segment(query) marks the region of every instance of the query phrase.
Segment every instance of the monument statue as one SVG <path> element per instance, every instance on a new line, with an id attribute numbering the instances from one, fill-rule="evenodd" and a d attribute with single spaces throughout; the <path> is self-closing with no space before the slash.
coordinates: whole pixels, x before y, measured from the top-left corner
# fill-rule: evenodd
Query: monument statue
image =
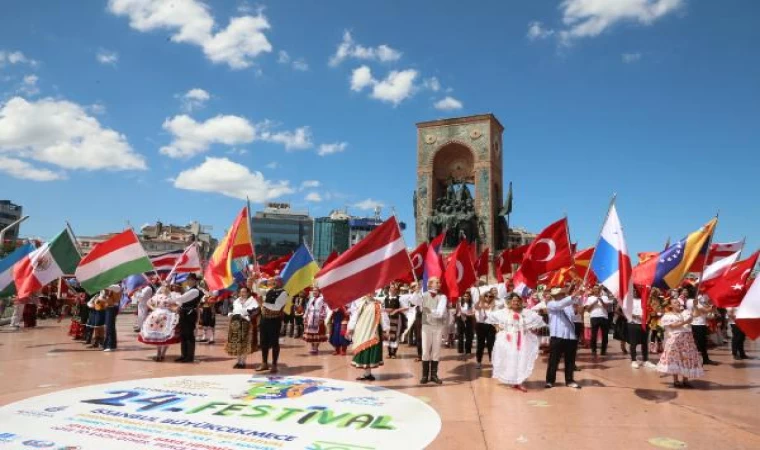
<path id="1" fill-rule="evenodd" d="M 427 219 L 428 239 L 433 239 L 445 230 L 447 231 L 444 246 L 449 247 L 455 247 L 463 238 L 470 242 L 478 242 L 480 233 L 478 218 L 475 211 L 473 198 L 465 182 L 449 178 L 446 184 L 445 194 L 436 199 L 433 212 Z"/>

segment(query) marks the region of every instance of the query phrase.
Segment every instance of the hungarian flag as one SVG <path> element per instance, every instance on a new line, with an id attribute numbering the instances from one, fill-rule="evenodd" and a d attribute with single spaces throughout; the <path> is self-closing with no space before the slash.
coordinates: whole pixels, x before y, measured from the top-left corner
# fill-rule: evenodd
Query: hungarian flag
<path id="1" fill-rule="evenodd" d="M 485 276 L 488 274 L 489 264 L 489 250 L 487 247 L 481 254 L 475 263 L 475 271 L 477 277 Z"/>
<path id="2" fill-rule="evenodd" d="M 692 264 L 689 271 L 698 273 L 702 271 L 705 267 L 730 256 L 742 250 L 745 241 L 735 241 L 737 242 L 721 243 L 715 243 L 711 244 L 707 253 L 701 253 Z"/>
<path id="3" fill-rule="evenodd" d="M 427 242 L 423 242 L 409 254 L 412 265 L 412 269 L 406 276 L 401 278 L 400 281 L 404 283 L 412 283 L 415 279 L 419 280 L 423 278 L 424 266 L 424 260 L 427 254 L 428 244 Z"/>
<path id="4" fill-rule="evenodd" d="M 209 290 L 221 290 L 232 286 L 235 281 L 235 274 L 241 272 L 234 263 L 235 259 L 251 256 L 253 256 L 253 246 L 251 239 L 248 216 L 248 210 L 245 206 L 237 216 L 226 236 L 222 240 L 218 245 L 210 259 L 204 273 L 204 278 Z"/>
<path id="5" fill-rule="evenodd" d="M 89 293 L 93 293 L 103 289 L 110 285 L 119 283 L 128 276 L 154 270 L 153 266 L 139 239 L 132 229 L 128 229 L 95 246 L 91 252 L 80 262 L 74 273 L 82 288 Z"/>
<path id="6" fill-rule="evenodd" d="M 715 305 L 722 308 L 734 307 L 740 304 L 747 293 L 749 278 L 758 260 L 758 256 L 760 252 L 756 252 L 747 259 L 733 264 L 722 276 L 702 282 L 702 290 L 707 293 L 710 298 Z"/>
<path id="7" fill-rule="evenodd" d="M 18 298 L 25 298 L 62 276 L 74 272 L 81 258 L 73 237 L 67 228 L 50 241 L 25 256 L 14 265 L 13 274 Z"/>
<path id="8" fill-rule="evenodd" d="M 545 273 L 571 266 L 573 265 L 572 253 L 567 224 L 567 219 L 563 218 L 544 229 L 530 245 L 526 252 L 518 272 L 522 275 L 518 278 L 528 287 L 533 288 L 537 287 L 538 276 Z"/>
<path id="9" fill-rule="evenodd" d="M 265 274 L 269 276 L 274 276 L 282 271 L 285 267 L 291 258 L 294 252 L 290 252 L 290 253 L 279 258 L 273 260 L 264 265 L 259 268 L 260 272 Z"/>
<path id="10" fill-rule="evenodd" d="M 753 281 L 747 292 L 740 304 L 736 313 L 736 324 L 749 338 L 753 340 L 760 337 L 760 283 Z M 748 260 L 757 260 L 757 252 Z"/>
<path id="11" fill-rule="evenodd" d="M 315 281 L 321 289 L 326 301 L 331 308 L 337 308 L 365 295 L 409 273 L 412 268 L 403 238 L 395 217 L 391 217 L 370 233 L 356 245 L 345 252 L 332 262 L 321 269 L 315 277 Z"/>
<path id="12" fill-rule="evenodd" d="M 470 254 L 469 246 L 466 241 L 461 241 L 454 251 L 450 256 L 444 275 L 446 290 L 450 302 L 456 301 L 467 289 L 473 286 L 477 279 Z"/>

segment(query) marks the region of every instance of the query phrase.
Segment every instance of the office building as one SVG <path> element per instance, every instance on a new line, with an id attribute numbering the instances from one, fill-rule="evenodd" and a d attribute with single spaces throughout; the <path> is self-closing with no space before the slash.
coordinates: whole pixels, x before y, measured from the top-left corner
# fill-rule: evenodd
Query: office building
<path id="1" fill-rule="evenodd" d="M 256 254 L 271 258 L 283 256 L 297 249 L 300 244 L 304 243 L 311 248 L 313 233 L 313 221 L 307 212 L 292 210 L 289 203 L 267 203 L 263 211 L 256 212 L 251 222 Z"/>

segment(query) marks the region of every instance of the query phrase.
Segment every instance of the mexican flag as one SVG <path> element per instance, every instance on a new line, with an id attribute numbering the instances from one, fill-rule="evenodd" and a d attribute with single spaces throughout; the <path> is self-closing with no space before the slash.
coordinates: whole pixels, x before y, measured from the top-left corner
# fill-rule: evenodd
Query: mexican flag
<path id="1" fill-rule="evenodd" d="M 66 229 L 54 238 L 18 261 L 13 268 L 13 274 L 18 298 L 25 298 L 38 291 L 46 285 L 64 275 L 73 273 L 81 257 L 70 232 Z"/>
<path id="2" fill-rule="evenodd" d="M 119 283 L 128 276 L 154 270 L 152 263 L 133 230 L 129 229 L 95 246 L 92 250 L 79 264 L 75 272 L 76 277 L 82 287 L 89 293 L 94 293 L 105 288 L 114 283 Z"/>

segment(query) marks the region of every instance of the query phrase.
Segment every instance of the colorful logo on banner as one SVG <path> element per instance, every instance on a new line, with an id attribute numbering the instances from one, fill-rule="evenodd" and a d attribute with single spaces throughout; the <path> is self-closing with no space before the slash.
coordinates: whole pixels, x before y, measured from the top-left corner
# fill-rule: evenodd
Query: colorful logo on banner
<path id="1" fill-rule="evenodd" d="M 411 448 L 424 448 L 438 435 L 441 425 L 440 417 L 430 406 L 416 398 L 397 391 L 338 380 L 296 377 L 250 377 L 237 375 L 161 378 L 127 381 L 61 391 L 0 407 L 0 425 L 13 433 L 0 433 L 0 443 L 16 441 L 28 448 L 124 449 L 227 450 L 260 449 L 361 450 Z"/>

